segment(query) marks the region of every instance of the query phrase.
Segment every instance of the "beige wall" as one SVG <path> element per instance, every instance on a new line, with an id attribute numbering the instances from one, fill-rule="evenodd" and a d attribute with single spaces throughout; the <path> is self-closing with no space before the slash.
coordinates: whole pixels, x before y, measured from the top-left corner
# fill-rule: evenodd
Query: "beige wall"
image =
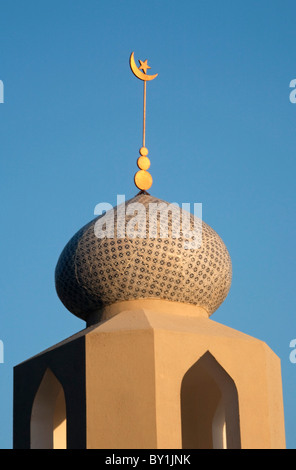
<path id="1" fill-rule="evenodd" d="M 265 343 L 210 320 L 203 309 L 171 302 L 146 300 L 123 302 L 106 310 L 104 322 L 90 329 L 86 336 L 86 390 L 87 448 L 182 448 L 181 401 L 181 386 L 184 375 L 192 365 L 208 351 L 233 380 L 238 392 L 241 448 L 284 448 L 285 442 L 280 361 Z"/>

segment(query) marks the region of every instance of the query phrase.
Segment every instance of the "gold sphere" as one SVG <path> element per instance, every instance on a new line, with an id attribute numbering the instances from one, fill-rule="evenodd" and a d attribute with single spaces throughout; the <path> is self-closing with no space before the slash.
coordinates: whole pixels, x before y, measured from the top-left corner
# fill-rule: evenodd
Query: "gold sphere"
<path id="1" fill-rule="evenodd" d="M 138 167 L 142 170 L 148 170 L 148 169 L 150 166 L 150 161 L 148 157 L 146 156 L 140 156 L 137 161 L 137 163 Z"/>
<path id="2" fill-rule="evenodd" d="M 153 183 L 152 177 L 150 173 L 144 170 L 140 170 L 135 174 L 134 178 L 134 182 L 138 189 L 143 190 L 148 190 L 152 185 L 152 181 Z"/>
<path id="3" fill-rule="evenodd" d="M 147 156 L 148 154 L 148 149 L 145 147 L 141 147 L 139 151 L 140 155 L 143 156 Z"/>

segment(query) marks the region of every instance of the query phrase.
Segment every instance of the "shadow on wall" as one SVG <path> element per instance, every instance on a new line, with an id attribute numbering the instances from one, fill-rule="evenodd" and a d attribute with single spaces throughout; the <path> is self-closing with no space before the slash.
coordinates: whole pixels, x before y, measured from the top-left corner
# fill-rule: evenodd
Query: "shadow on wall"
<path id="1" fill-rule="evenodd" d="M 31 449 L 67 449 L 67 436 L 66 427 L 67 423 L 66 414 L 66 405 L 64 391 L 61 384 L 49 368 L 44 375 L 35 397 L 32 409 L 31 420 Z"/>

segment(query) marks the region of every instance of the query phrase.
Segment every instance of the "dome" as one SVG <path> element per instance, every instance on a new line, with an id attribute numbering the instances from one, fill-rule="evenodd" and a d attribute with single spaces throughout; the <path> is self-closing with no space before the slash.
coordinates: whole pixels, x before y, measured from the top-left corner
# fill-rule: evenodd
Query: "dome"
<path id="1" fill-rule="evenodd" d="M 167 234 L 160 236 L 160 231 L 156 232 L 148 215 L 151 203 L 168 205 L 169 203 L 148 195 L 140 194 L 100 216 L 96 218 L 79 230 L 67 244 L 61 254 L 56 267 L 55 276 L 57 294 L 67 309 L 75 315 L 87 321 L 89 315 L 107 306 L 120 301 L 153 298 L 201 306 L 211 315 L 225 299 L 230 289 L 232 272 L 230 257 L 225 245 L 219 236 L 210 226 L 198 219 L 202 229 L 200 243 L 195 246 L 188 244 L 188 235 L 182 230 L 177 238 L 174 229 L 178 221 L 176 215 L 169 213 Z M 188 212 L 191 229 L 197 218 Z M 131 224 L 142 234 L 135 237 L 131 231 Z M 105 223 L 105 237 L 98 236 L 98 230 L 103 228 Z M 114 223 L 115 230 L 111 234 L 108 220 Z M 123 208 L 127 213 L 123 220 L 119 217 Z M 144 211 L 133 212 L 138 204 Z M 163 223 L 158 219 L 157 228 Z"/>

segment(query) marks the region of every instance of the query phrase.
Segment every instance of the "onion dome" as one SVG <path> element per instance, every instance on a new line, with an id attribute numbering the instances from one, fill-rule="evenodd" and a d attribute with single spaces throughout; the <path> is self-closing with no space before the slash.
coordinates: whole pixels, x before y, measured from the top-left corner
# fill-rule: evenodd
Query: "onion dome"
<path id="1" fill-rule="evenodd" d="M 188 212 L 191 229 L 197 221 L 200 237 L 199 243 L 189 243 L 188 233 L 183 229 L 177 234 L 176 229 L 180 221 L 177 211 L 167 212 L 167 231 L 163 219 L 158 216 L 156 224 L 152 221 L 151 210 L 156 207 L 171 208 L 170 204 L 145 193 L 140 194 L 93 220 L 78 231 L 66 245 L 59 258 L 55 272 L 55 280 L 57 293 L 61 301 L 70 312 L 86 321 L 90 315 L 116 302 L 139 299 L 160 299 L 203 307 L 211 315 L 225 299 L 230 289 L 232 273 L 231 259 L 225 245 L 217 233 L 208 225 Z M 195 233 L 191 241 L 198 241 Z"/>

